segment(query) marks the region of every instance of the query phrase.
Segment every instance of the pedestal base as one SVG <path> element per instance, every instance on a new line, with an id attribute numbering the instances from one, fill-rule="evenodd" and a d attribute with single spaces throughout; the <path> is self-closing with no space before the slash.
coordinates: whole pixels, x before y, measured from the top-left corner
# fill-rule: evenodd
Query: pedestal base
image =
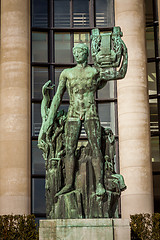
<path id="1" fill-rule="evenodd" d="M 103 239 L 101 240 L 130 240 L 130 229 L 129 220 L 127 219 L 56 219 L 54 220 L 40 220 L 39 236 L 39 240 L 84 240 L 88 239 L 97 240 Z"/>

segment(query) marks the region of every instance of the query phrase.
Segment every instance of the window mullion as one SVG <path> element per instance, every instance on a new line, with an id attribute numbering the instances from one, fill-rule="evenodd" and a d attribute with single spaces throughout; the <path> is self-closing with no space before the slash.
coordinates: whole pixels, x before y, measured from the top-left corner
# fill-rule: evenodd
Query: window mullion
<path id="1" fill-rule="evenodd" d="M 72 29 L 73 25 L 73 0 L 70 0 L 70 26 Z"/>
<path id="2" fill-rule="evenodd" d="M 95 0 L 89 0 L 89 10 L 90 24 L 91 29 L 92 28 L 96 27 L 95 11 Z"/>
<path id="3" fill-rule="evenodd" d="M 53 29 L 54 25 L 54 0 L 49 0 L 49 11 L 48 9 L 49 13 L 48 11 L 49 19 L 49 35 L 48 42 L 49 40 L 48 45 L 48 54 L 49 70 L 49 78 L 53 84 L 55 82 L 54 79 L 54 66 L 53 66 L 50 64 L 54 63 L 55 58 L 54 53 L 54 33 Z"/>

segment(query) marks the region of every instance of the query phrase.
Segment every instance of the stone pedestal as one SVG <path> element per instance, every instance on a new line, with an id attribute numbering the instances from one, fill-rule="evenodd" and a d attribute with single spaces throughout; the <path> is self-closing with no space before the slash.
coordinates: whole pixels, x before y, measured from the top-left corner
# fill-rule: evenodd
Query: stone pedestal
<path id="1" fill-rule="evenodd" d="M 40 240 L 52 240 L 50 239 L 59 240 L 84 240 L 88 239 L 97 240 L 101 239 L 106 240 L 130 240 L 130 231 L 129 220 L 127 219 L 58 219 L 54 220 L 40 220 L 39 237 Z"/>

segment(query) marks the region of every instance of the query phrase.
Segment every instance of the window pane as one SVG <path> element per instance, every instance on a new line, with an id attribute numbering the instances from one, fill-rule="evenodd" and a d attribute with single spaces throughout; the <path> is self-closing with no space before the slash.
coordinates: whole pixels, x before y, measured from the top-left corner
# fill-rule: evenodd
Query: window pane
<path id="1" fill-rule="evenodd" d="M 87 135 L 85 131 L 84 124 L 82 122 L 82 127 L 80 135 L 80 137 L 87 137 Z"/>
<path id="2" fill-rule="evenodd" d="M 41 121 L 42 123 L 41 116 L 41 105 L 39 104 L 32 104 L 32 136 L 38 136 L 41 126 Z"/>
<path id="3" fill-rule="evenodd" d="M 80 148 L 82 146 L 86 146 L 88 144 L 88 140 L 80 140 L 79 139 L 77 148 Z"/>
<path id="4" fill-rule="evenodd" d="M 113 27 L 114 25 L 114 11 L 113 0 L 96 0 L 96 27 L 104 26 L 107 27 Z"/>
<path id="5" fill-rule="evenodd" d="M 59 77 L 61 73 L 64 69 L 65 68 L 55 68 L 55 89 L 56 91 L 59 83 Z M 67 90 L 66 90 L 63 96 L 63 99 L 69 99 L 69 96 Z"/>
<path id="6" fill-rule="evenodd" d="M 155 64 L 154 62 L 152 63 L 148 63 L 147 65 L 148 77 L 148 81 L 149 95 L 152 95 L 157 93 L 156 78 L 156 73 Z"/>
<path id="7" fill-rule="evenodd" d="M 32 212 L 35 213 L 45 213 L 46 209 L 45 202 L 45 179 L 32 179 Z"/>
<path id="8" fill-rule="evenodd" d="M 73 26 L 76 27 L 89 27 L 89 1 L 87 0 L 73 0 Z"/>
<path id="9" fill-rule="evenodd" d="M 106 103 L 104 104 L 98 104 L 98 111 L 101 123 L 101 125 L 105 128 L 109 128 L 107 127 L 111 128 L 114 133 L 115 133 L 115 108 L 114 103 Z"/>
<path id="10" fill-rule="evenodd" d="M 38 145 L 38 141 L 32 141 L 32 174 L 45 174 L 45 162 L 42 156 L 42 151 L 38 148 L 37 143 Z"/>
<path id="11" fill-rule="evenodd" d="M 32 35 L 32 61 L 35 62 L 47 62 L 48 60 L 48 35 L 47 33 L 33 32 Z"/>
<path id="12" fill-rule="evenodd" d="M 160 158 L 159 145 L 159 136 L 155 136 L 157 137 L 151 137 L 151 156 L 152 162 L 160 162 Z"/>
<path id="13" fill-rule="evenodd" d="M 74 46 L 79 43 L 86 43 L 86 44 L 90 49 L 90 34 L 85 32 L 77 32 L 79 33 L 74 33 Z"/>
<path id="14" fill-rule="evenodd" d="M 32 0 L 32 27 L 47 27 L 48 25 L 48 1 L 46 0 Z"/>
<path id="15" fill-rule="evenodd" d="M 154 31 L 153 27 L 150 27 L 146 29 L 146 37 L 147 51 L 147 58 L 155 57 L 154 41 Z"/>
<path id="16" fill-rule="evenodd" d="M 99 99 L 103 99 L 114 98 L 114 81 L 108 81 L 106 85 L 102 89 L 98 90 L 98 97 Z"/>
<path id="17" fill-rule="evenodd" d="M 152 23 L 153 21 L 153 0 L 145 0 L 145 4 L 146 18 L 146 23 Z"/>
<path id="18" fill-rule="evenodd" d="M 32 67 L 32 98 L 41 99 L 42 99 L 42 87 L 44 84 L 44 83 L 48 81 L 48 68 L 42 67 Z"/>
<path id="19" fill-rule="evenodd" d="M 70 63 L 71 61 L 71 52 L 70 37 L 70 33 L 55 33 L 55 62 L 58 63 Z"/>
<path id="20" fill-rule="evenodd" d="M 151 99 L 149 100 L 150 108 L 150 130 L 153 132 L 158 131 L 158 112 L 157 103 L 157 99 Z"/>
<path id="21" fill-rule="evenodd" d="M 59 108 L 59 112 L 61 110 L 63 110 L 67 113 L 68 112 L 69 104 L 61 104 Z"/>
<path id="22" fill-rule="evenodd" d="M 54 0 L 54 26 L 57 27 L 70 27 L 70 0 Z"/>

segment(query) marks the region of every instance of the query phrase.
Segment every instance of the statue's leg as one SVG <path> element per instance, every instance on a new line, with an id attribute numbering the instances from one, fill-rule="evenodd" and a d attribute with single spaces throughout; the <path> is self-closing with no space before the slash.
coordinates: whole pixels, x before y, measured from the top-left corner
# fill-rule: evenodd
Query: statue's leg
<path id="1" fill-rule="evenodd" d="M 79 120 L 75 121 L 67 121 L 65 125 L 65 139 L 66 145 L 65 143 L 66 154 L 65 161 L 66 179 L 66 184 L 56 195 L 56 197 L 63 194 L 67 193 L 73 190 L 74 181 L 75 171 L 75 150 L 76 150 L 79 137 L 81 128 L 81 121 Z"/>
<path id="2" fill-rule="evenodd" d="M 105 192 L 105 190 L 103 184 L 103 159 L 101 149 L 101 130 L 100 121 L 97 119 L 88 119 L 90 120 L 86 120 L 84 124 L 85 130 L 87 134 L 89 143 L 90 143 L 91 148 L 92 152 L 92 162 L 95 174 L 96 180 L 96 193 L 98 196 L 102 196 Z"/>

